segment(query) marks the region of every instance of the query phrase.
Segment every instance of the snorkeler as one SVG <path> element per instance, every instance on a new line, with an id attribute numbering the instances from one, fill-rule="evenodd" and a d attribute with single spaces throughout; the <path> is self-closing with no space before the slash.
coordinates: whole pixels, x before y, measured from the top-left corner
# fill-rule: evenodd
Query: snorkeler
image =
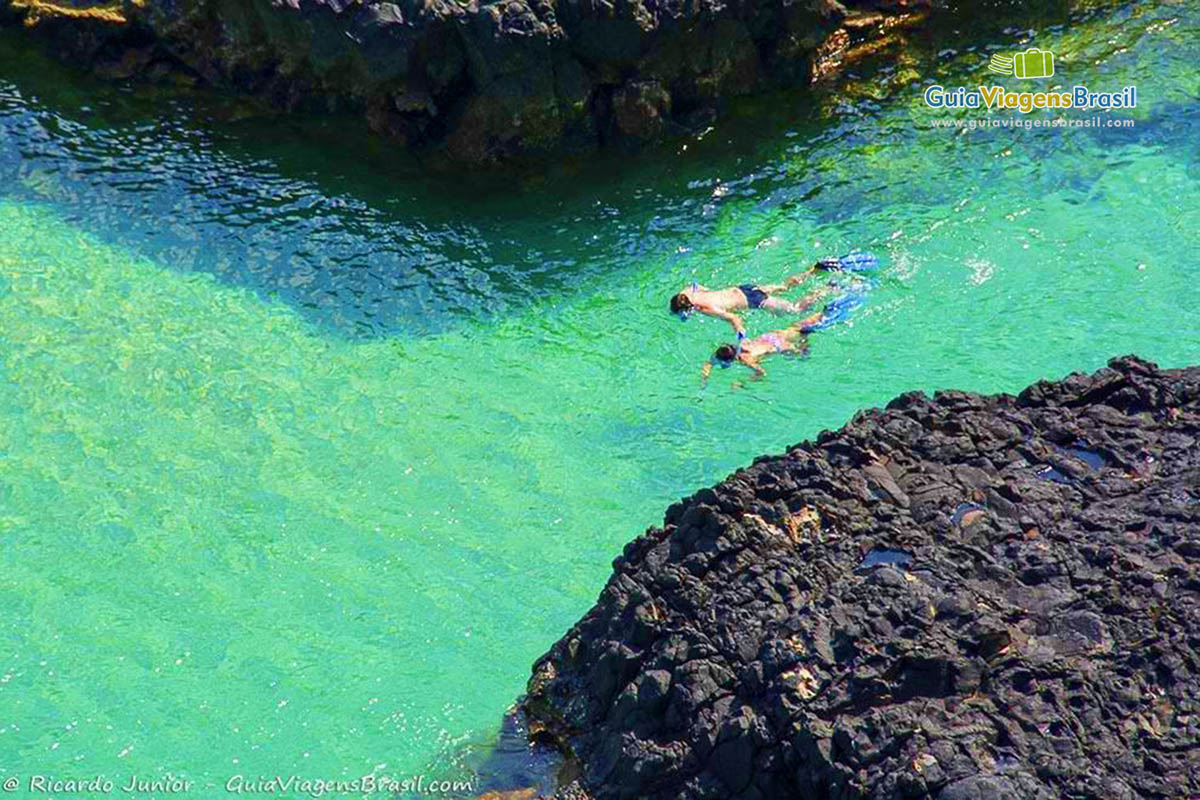
<path id="1" fill-rule="evenodd" d="M 758 286 L 751 284 L 713 290 L 693 282 L 690 288 L 680 292 L 671 298 L 670 310 L 684 321 L 694 311 L 722 319 L 730 323 L 738 335 L 744 335 L 745 329 L 740 317 L 734 311 L 762 308 L 777 314 L 801 314 L 809 310 L 830 287 L 823 287 L 811 292 L 799 301 L 793 302 L 772 296 L 801 285 L 819 271 L 840 270 L 858 272 L 873 268 L 877 263 L 873 255 L 860 253 L 837 258 L 823 259 L 804 272 L 787 278 L 783 283 Z"/>
<path id="2" fill-rule="evenodd" d="M 804 356 L 808 354 L 807 334 L 827 328 L 845 319 L 864 302 L 862 293 L 847 293 L 827 304 L 822 310 L 803 319 L 786 328 L 768 332 L 749 340 L 739 331 L 737 345 L 721 344 L 702 369 L 702 378 L 707 380 L 714 365 L 727 368 L 738 362 L 754 371 L 756 380 L 766 376 L 760 362 L 769 355 L 786 354 Z"/>
<path id="3" fill-rule="evenodd" d="M 819 320 L 822 314 L 818 313 L 785 328 L 765 333 L 752 339 L 745 339 L 740 332 L 737 345 L 723 344 L 717 348 L 710 360 L 702 367 L 702 377 L 708 379 L 714 365 L 727 368 L 736 363 L 740 363 L 754 371 L 756 379 L 760 379 L 766 375 L 760 364 L 761 359 L 770 355 L 785 353 L 800 355 L 807 355 L 808 349 L 806 326 Z"/>
<path id="4" fill-rule="evenodd" d="M 670 304 L 670 310 L 682 319 L 686 319 L 693 311 L 722 319 L 730 323 L 738 334 L 744 334 L 745 328 L 739 316 L 734 311 L 762 308 L 777 314 L 799 314 L 809 309 L 826 289 L 818 289 L 795 303 L 772 296 L 793 287 L 804 281 L 809 273 L 790 277 L 782 284 L 772 284 L 760 286 L 749 284 L 717 290 L 713 290 L 695 283 L 689 288 L 672 297 Z"/>

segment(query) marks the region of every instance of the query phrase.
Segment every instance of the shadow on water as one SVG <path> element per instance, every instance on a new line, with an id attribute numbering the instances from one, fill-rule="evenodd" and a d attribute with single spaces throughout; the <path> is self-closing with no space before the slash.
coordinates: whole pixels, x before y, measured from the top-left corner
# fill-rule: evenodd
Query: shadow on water
<path id="1" fill-rule="evenodd" d="M 861 63 L 838 84 L 736 102 L 714 130 L 669 142 L 635 157 L 612 153 L 589 159 L 560 160 L 540 170 L 502 172 L 434 169 L 365 131 L 359 118 L 275 116 L 253 102 L 189 90 L 111 84 L 90 79 L 50 60 L 11 30 L 0 33 L 0 191 L 21 200 L 46 203 L 91 232 L 174 269 L 203 272 L 291 306 L 329 335 L 357 338 L 441 332 L 467 319 L 490 319 L 593 284 L 710 230 L 720 203 L 751 196 L 762 210 L 797 205 L 822 222 L 836 223 L 902 202 L 933 202 L 932 189 L 826 179 L 819 170 L 797 169 L 835 147 L 903 145 L 912 132 L 875 124 L 888 91 L 904 89 L 892 56 Z M 955 11 L 911 36 L 903 60 L 913 74 L 932 74 L 971 42 L 1018 35 L 1020 26 L 1067 23 L 1064 2 L 1028 5 L 997 3 L 995 15 L 972 16 L 969 31 Z"/>
<path id="2" fill-rule="evenodd" d="M 649 250 L 657 234 L 639 231 L 624 207 L 646 193 L 637 188 L 595 195 L 596 178 L 576 179 L 589 165 L 569 165 L 551 174 L 435 171 L 363 132 L 361 121 L 350 117 L 317 119 L 271 116 L 248 101 L 226 101 L 198 92 L 112 85 L 79 76 L 42 56 L 8 31 L 0 37 L 0 191 L 21 200 L 46 203 L 91 232 L 180 271 L 200 271 L 291 305 L 329 334 L 356 337 L 445 330 L 458 319 L 496 316 L 549 294 L 565 292 L 611 265 L 614 251 L 628 261 Z"/>

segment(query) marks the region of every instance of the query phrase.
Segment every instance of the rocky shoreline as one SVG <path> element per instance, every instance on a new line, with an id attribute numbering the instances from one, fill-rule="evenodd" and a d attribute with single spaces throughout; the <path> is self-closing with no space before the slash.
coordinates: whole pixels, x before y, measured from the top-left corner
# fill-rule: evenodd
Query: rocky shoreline
<path id="1" fill-rule="evenodd" d="M 702 129 L 715 119 L 724 100 L 768 88 L 804 85 L 837 69 L 843 62 L 892 44 L 905 28 L 920 24 L 929 13 L 929 0 L 868 1 L 790 0 L 659 2 L 652 0 L 402 0 L 0 0 L 0 24 L 19 25 L 59 57 L 108 78 L 191 82 L 265 98 L 278 108 L 314 111 L 352 110 L 364 116 L 371 130 L 415 150 L 443 152 L 453 161 L 477 164 L 612 147 L 632 147 L 675 133 Z"/>
<path id="2" fill-rule="evenodd" d="M 627 545 L 597 603 L 535 666 L 522 707 L 534 739 L 561 749 L 571 765 L 561 781 L 560 798 L 739 798 L 1005 800 L 1190 798 L 1200 796 L 1200 367 L 1169 371 L 1128 356 L 1097 372 L 1031 386 L 1016 397 L 947 392 L 902 395 L 883 409 L 859 413 L 847 426 L 752 465 L 668 509 L 665 522 Z"/>

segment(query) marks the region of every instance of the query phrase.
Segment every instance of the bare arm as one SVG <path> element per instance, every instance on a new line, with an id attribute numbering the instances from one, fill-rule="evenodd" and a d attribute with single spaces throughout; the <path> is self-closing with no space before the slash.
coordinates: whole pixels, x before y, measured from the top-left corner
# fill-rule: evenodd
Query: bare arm
<path id="1" fill-rule="evenodd" d="M 764 378 L 766 374 L 762 368 L 757 358 L 744 354 L 740 354 L 738 360 L 745 366 L 753 370 L 755 374 L 753 380 L 758 380 Z"/>

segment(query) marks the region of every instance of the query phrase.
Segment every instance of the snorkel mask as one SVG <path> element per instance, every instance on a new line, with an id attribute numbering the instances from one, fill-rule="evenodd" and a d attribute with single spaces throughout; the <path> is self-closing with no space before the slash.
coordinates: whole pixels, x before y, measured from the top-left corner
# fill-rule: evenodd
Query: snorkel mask
<path id="1" fill-rule="evenodd" d="M 686 322 L 690 315 L 694 306 L 687 309 L 682 309 L 676 312 L 675 313 L 678 318 L 681 322 Z M 691 290 L 693 293 L 699 291 L 699 287 L 697 282 L 693 281 L 691 286 Z M 689 303 L 691 302 L 689 297 Z"/>
<path id="2" fill-rule="evenodd" d="M 745 337 L 744 333 L 739 332 L 737 335 L 737 344 L 735 348 L 733 357 L 727 360 L 719 358 L 715 353 L 711 356 L 709 362 L 715 366 L 725 369 L 730 368 L 740 355 L 742 348 L 742 344 Z"/>

